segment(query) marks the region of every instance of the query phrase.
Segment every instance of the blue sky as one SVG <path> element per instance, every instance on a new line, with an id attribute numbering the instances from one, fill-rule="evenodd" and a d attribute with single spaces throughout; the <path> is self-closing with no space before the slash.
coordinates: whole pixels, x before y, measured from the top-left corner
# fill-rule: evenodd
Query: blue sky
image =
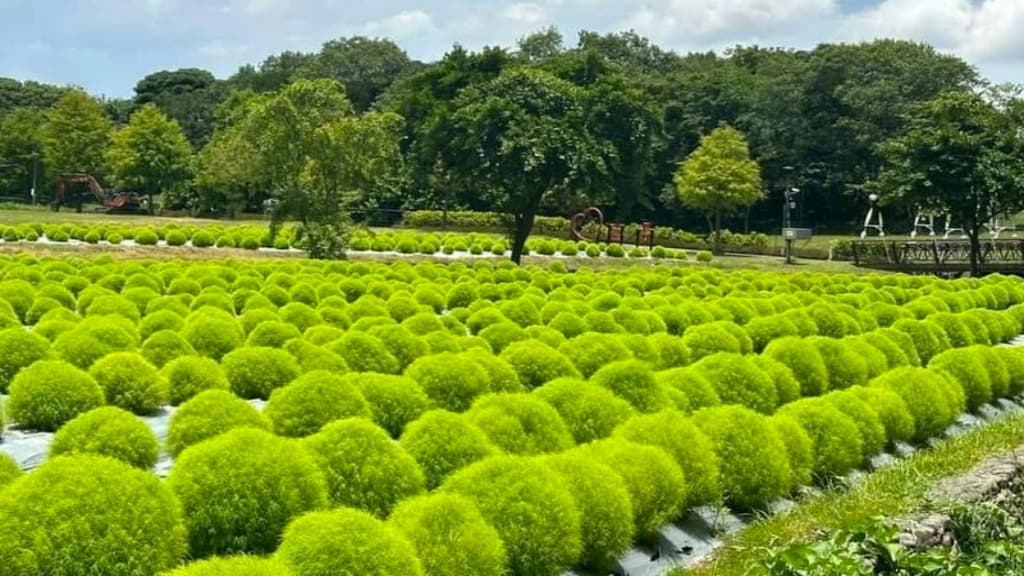
<path id="1" fill-rule="evenodd" d="M 580 28 L 604 32 L 633 29 L 663 46 L 682 51 L 718 49 L 741 43 L 806 48 L 821 42 L 869 40 L 883 36 L 922 40 L 967 59 L 995 82 L 1024 82 L 1024 0 L 433 0 L 416 2 L 403 0 L 0 0 L 0 76 L 82 86 L 93 92 L 115 97 L 130 96 L 137 80 L 153 71 L 186 67 L 206 68 L 223 77 L 232 74 L 240 64 L 258 62 L 268 55 L 285 50 L 314 50 L 327 39 L 357 34 L 392 38 L 416 59 L 436 59 L 456 42 L 473 49 L 485 45 L 512 45 L 518 37 L 549 25 L 557 26 L 571 42 Z"/>

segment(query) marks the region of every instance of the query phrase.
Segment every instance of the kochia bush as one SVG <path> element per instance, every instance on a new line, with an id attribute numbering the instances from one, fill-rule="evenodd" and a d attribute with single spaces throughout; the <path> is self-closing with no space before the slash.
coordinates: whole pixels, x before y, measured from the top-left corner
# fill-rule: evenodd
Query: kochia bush
<path id="1" fill-rule="evenodd" d="M 573 446 L 573 438 L 558 412 L 548 404 L 533 395 L 523 394 L 490 394 L 477 399 L 470 410 L 466 413 L 466 417 L 486 433 L 491 442 L 510 454 L 531 455 L 563 451 Z"/>
<path id="2" fill-rule="evenodd" d="M 274 389 L 284 386 L 297 378 L 300 373 L 299 365 L 293 355 L 281 350 L 262 347 L 244 347 L 233 351 L 224 356 L 221 364 L 233 392 L 243 398 L 269 398 Z"/>
<path id="3" fill-rule="evenodd" d="M 379 339 L 367 334 L 353 331 L 349 331 L 341 338 L 328 345 L 327 349 L 341 356 L 352 370 L 356 372 L 375 372 L 385 374 L 396 374 L 400 368 L 399 360 L 385 346 Z"/>
<path id="4" fill-rule="evenodd" d="M 405 372 L 407 377 L 419 384 L 434 406 L 456 412 L 462 412 L 469 408 L 476 398 L 490 391 L 488 374 L 478 363 L 462 361 L 457 354 L 445 353 L 420 358 L 413 362 Z"/>
<path id="5" fill-rule="evenodd" d="M 892 370 L 873 380 L 869 385 L 893 391 L 901 397 L 912 416 L 915 426 L 913 438 L 914 442 L 923 442 L 938 435 L 960 415 L 943 387 L 948 385 L 941 374 L 924 369 L 913 367 L 906 367 Z"/>
<path id="6" fill-rule="evenodd" d="M 168 386 L 166 381 L 155 367 L 139 354 L 131 352 L 117 352 L 106 356 L 94 363 L 88 372 L 103 389 L 107 403 L 141 415 L 152 414 L 168 402 Z"/>
<path id="7" fill-rule="evenodd" d="M 694 414 L 693 419 L 699 429 L 709 438 L 713 449 L 718 458 L 722 491 L 727 502 L 740 509 L 759 509 L 788 492 L 793 476 L 789 462 L 787 449 L 766 417 L 742 406 L 722 406 L 703 409 Z"/>
<path id="8" fill-rule="evenodd" d="M 945 373 L 957 383 L 964 391 L 968 410 L 973 412 L 993 399 L 992 384 L 986 361 L 975 348 L 958 348 L 945 351 L 934 356 L 928 364 L 929 369 Z"/>
<path id="9" fill-rule="evenodd" d="M 45 338 L 19 327 L 0 331 L 0 393 L 6 392 L 11 381 L 17 374 L 21 370 L 40 360 L 51 358 L 50 343 Z"/>
<path id="10" fill-rule="evenodd" d="M 159 452 L 159 445 L 156 437 L 146 424 L 132 414 L 116 407 L 101 407 L 81 415 L 65 424 L 57 432 L 50 447 L 50 457 L 86 453 L 107 456 L 124 462 L 138 468 L 149 469 L 156 463 Z"/>
<path id="11" fill-rule="evenodd" d="M 185 566 L 164 574 L 163 576 L 287 576 L 291 574 L 285 566 L 277 560 L 251 556 L 232 556 L 234 557 L 215 558 L 191 563 Z"/>
<path id="12" fill-rule="evenodd" d="M 777 414 L 768 418 L 768 423 L 774 430 L 785 446 L 791 471 L 791 479 L 790 488 L 795 489 L 801 486 L 807 486 L 812 482 L 815 462 L 813 442 L 808 434 L 799 424 L 796 420 L 787 416 Z"/>
<path id="13" fill-rule="evenodd" d="M 865 459 L 864 443 L 856 422 L 824 398 L 806 398 L 780 408 L 779 415 L 792 417 L 805 429 L 813 441 L 815 456 L 815 474 L 824 478 L 844 475 L 859 466 Z"/>
<path id="14" fill-rule="evenodd" d="M 902 397 L 892 390 L 871 386 L 851 388 L 846 393 L 856 396 L 868 405 L 877 415 L 885 431 L 885 435 L 890 445 L 897 443 L 911 440 L 914 435 L 914 419 Z"/>
<path id="15" fill-rule="evenodd" d="M 552 381 L 537 389 L 532 393 L 556 409 L 577 443 L 582 444 L 610 436 L 614 429 L 637 414 L 635 410 L 629 402 L 617 396 L 609 389 L 589 382 L 568 378 L 563 378 Z"/>
<path id="16" fill-rule="evenodd" d="M 611 335 L 591 332 L 576 337 L 559 346 L 558 350 L 569 358 L 584 377 L 589 378 L 602 367 L 611 363 L 632 358 L 632 352 L 623 344 L 622 340 Z"/>
<path id="17" fill-rule="evenodd" d="M 245 336 L 241 327 L 235 319 L 228 317 L 209 315 L 204 315 L 189 319 L 181 333 L 199 354 L 219 361 L 222 356 L 243 345 Z"/>
<path id="18" fill-rule="evenodd" d="M 416 461 L 382 429 L 366 419 L 352 418 L 330 423 L 316 434 L 304 440 L 303 444 L 310 452 L 326 478 L 329 498 L 333 506 L 345 506 L 365 510 L 383 519 L 400 500 L 422 493 L 425 489 L 425 478 Z"/>
<path id="19" fill-rule="evenodd" d="M 399 530 L 413 545 L 427 575 L 432 576 L 502 576 L 506 569 L 507 556 L 503 542 L 495 529 L 487 523 L 471 499 L 453 494 L 435 494 L 406 500 L 399 504 L 390 516 L 388 523 Z"/>
<path id="20" fill-rule="evenodd" d="M 784 364 L 790 368 L 794 376 L 800 384 L 802 396 L 818 396 L 828 390 L 829 376 L 826 365 L 819 351 L 809 342 L 801 338 L 788 337 L 772 341 L 764 350 L 765 355 Z"/>
<path id="21" fill-rule="evenodd" d="M 135 576 L 169 570 L 178 564 L 185 552 L 185 531 L 182 524 L 182 509 L 171 492 L 156 476 L 109 458 L 92 455 L 53 458 L 31 474 L 23 476 L 0 492 L 0 560 L 5 576 L 73 576 L 82 574 L 83 566 L 98 574 L 114 576 Z"/>
<path id="22" fill-rule="evenodd" d="M 765 414 L 771 414 L 779 403 L 774 381 L 770 375 L 759 368 L 745 356 L 728 353 L 719 353 L 705 357 L 694 365 L 692 369 L 706 378 L 714 387 L 723 404 L 739 404 Z"/>
<path id="23" fill-rule="evenodd" d="M 35 363 L 19 372 L 10 385 L 9 396 L 6 409 L 11 418 L 26 428 L 44 431 L 53 431 L 76 416 L 103 405 L 104 401 L 103 389 L 86 373 L 63 361 L 44 361 Z"/>
<path id="24" fill-rule="evenodd" d="M 143 357 L 156 367 L 160 368 L 179 357 L 195 355 L 196 351 L 179 333 L 169 330 L 163 330 L 153 334 L 145 340 L 140 350 Z"/>
<path id="25" fill-rule="evenodd" d="M 259 554 L 269 553 L 276 548 L 285 527 L 292 519 L 306 512 L 327 507 L 326 485 L 311 456 L 291 441 L 254 428 L 244 428 L 234 430 L 191 447 L 180 454 L 167 482 L 183 506 L 191 557 L 198 558 L 220 554 L 246 553 Z"/>
<path id="26" fill-rule="evenodd" d="M 201 392 L 181 405 L 171 418 L 167 441 L 167 449 L 173 455 L 179 455 L 185 448 L 233 429 L 247 427 L 265 430 L 269 430 L 271 426 L 269 421 L 251 405 L 226 390 L 214 389 Z"/>
<path id="27" fill-rule="evenodd" d="M 362 511 L 349 509 L 339 509 L 330 511 L 308 513 L 288 525 L 277 556 L 297 576 L 324 576 L 336 574 L 357 574 L 361 576 L 425 576 L 424 572 L 413 547 L 396 529 Z"/>
<path id="28" fill-rule="evenodd" d="M 179 405 L 205 390 L 227 390 L 231 388 L 226 376 L 218 363 L 209 358 L 197 356 L 182 356 L 166 364 L 161 371 L 168 384 L 169 390 L 169 400 L 172 405 Z"/>
<path id="29" fill-rule="evenodd" d="M 325 371 L 314 371 L 303 375 L 284 387 L 273 390 L 263 414 L 271 421 L 274 432 L 280 435 L 291 437 L 302 437 L 314 434 L 326 425 L 336 420 L 355 417 L 371 417 L 370 407 L 361 393 L 352 383 L 341 376 Z"/>
<path id="30" fill-rule="evenodd" d="M 431 401 L 418 383 L 406 377 L 368 373 L 355 373 L 344 376 L 344 380 L 356 388 L 366 400 L 375 423 L 385 429 L 394 438 L 399 437 L 407 424 L 415 420 L 427 410 Z"/>
<path id="31" fill-rule="evenodd" d="M 516 372 L 521 384 L 530 390 L 537 388 L 550 381 L 563 377 L 581 377 L 567 356 L 538 341 L 528 340 L 511 344 L 501 353 L 500 357 L 511 365 Z"/>
<path id="32" fill-rule="evenodd" d="M 859 396 L 848 390 L 832 392 L 822 397 L 822 399 L 829 402 L 854 421 L 857 426 L 862 442 L 862 452 L 865 458 L 869 458 L 882 452 L 883 448 L 888 444 L 886 430 L 876 410 Z"/>
<path id="33" fill-rule="evenodd" d="M 22 472 L 18 463 L 5 453 L 0 453 L 0 492 L 6 486 L 21 476 Z"/>
<path id="34" fill-rule="evenodd" d="M 865 360 L 858 356 L 852 348 L 847 345 L 845 341 L 819 336 L 805 339 L 807 342 L 816 348 L 825 364 L 828 375 L 829 385 L 829 390 L 843 390 L 853 386 L 860 386 L 866 384 L 868 380 L 868 368 Z"/>
<path id="35" fill-rule="evenodd" d="M 670 408 L 675 406 L 665 386 L 657 380 L 654 372 L 649 364 L 638 360 L 628 360 L 607 365 L 592 376 L 591 382 L 610 390 L 618 396 L 628 401 L 640 412 L 651 413 Z"/>
<path id="36" fill-rule="evenodd" d="M 445 492 L 460 494 L 472 499 L 485 518 L 498 532 L 506 546 L 511 574 L 515 576 L 555 576 L 570 568 L 579 560 L 582 550 L 580 513 L 565 481 L 556 473 L 538 461 L 519 457 L 506 456 L 490 458 L 472 465 L 451 476 L 441 488 Z"/>

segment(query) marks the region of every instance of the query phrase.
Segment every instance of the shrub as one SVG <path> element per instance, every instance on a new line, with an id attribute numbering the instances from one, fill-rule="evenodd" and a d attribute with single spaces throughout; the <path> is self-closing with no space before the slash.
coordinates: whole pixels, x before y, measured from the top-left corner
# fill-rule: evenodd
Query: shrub
<path id="1" fill-rule="evenodd" d="M 271 320 L 262 322 L 255 326 L 249 333 L 246 343 L 247 346 L 278 348 L 283 347 L 285 343 L 292 339 L 301 337 L 301 332 L 295 325 L 281 321 Z"/>
<path id="2" fill-rule="evenodd" d="M 234 393 L 243 398 L 269 398 L 274 389 L 282 387 L 298 377 L 301 371 L 296 360 L 291 354 L 284 351 L 265 347 L 247 347 L 237 349 L 225 355 L 221 364 Z"/>
<path id="3" fill-rule="evenodd" d="M 687 507 L 716 503 L 722 495 L 719 473 L 719 462 L 711 442 L 690 419 L 680 412 L 672 410 L 667 410 L 656 414 L 648 414 L 635 417 L 616 429 L 615 436 L 640 444 L 651 445 L 662 449 L 672 457 L 684 473 L 688 490 Z"/>
<path id="4" fill-rule="evenodd" d="M 944 343 L 937 337 L 936 332 L 930 329 L 928 324 L 917 320 L 903 319 L 893 323 L 892 328 L 909 336 L 913 342 L 913 347 L 920 358 L 922 365 L 927 365 L 932 357 L 949 348 L 948 342 Z"/>
<path id="5" fill-rule="evenodd" d="M 133 327 L 125 318 L 116 317 L 92 317 L 82 320 L 72 329 L 59 335 L 53 343 L 53 350 L 63 359 L 81 369 L 88 369 L 94 362 L 108 354 L 118 351 L 133 350 L 138 346 L 138 340 Z"/>
<path id="6" fill-rule="evenodd" d="M 741 406 L 722 406 L 703 409 L 694 414 L 693 418 L 699 429 L 707 435 L 718 458 L 722 488 L 726 501 L 739 509 L 758 509 L 788 492 L 792 479 L 792 474 L 785 445 L 770 425 L 768 418 Z"/>
<path id="7" fill-rule="evenodd" d="M 103 405 L 104 401 L 103 390 L 88 374 L 65 362 L 43 360 L 21 370 L 11 382 L 6 409 L 11 418 L 26 428 L 44 431 L 53 431 L 76 416 Z"/>
<path id="8" fill-rule="evenodd" d="M 35 288 L 32 284 L 25 280 L 17 279 L 7 279 L 0 282 L 0 300 L 6 300 L 16 314 L 20 321 L 24 321 L 27 313 L 31 307 L 35 298 Z"/>
<path id="9" fill-rule="evenodd" d="M 48 359 L 53 356 L 50 349 L 50 343 L 45 338 L 19 327 L 0 330 L 0 393 L 5 393 L 14 377 L 23 369 L 38 361 Z"/>
<path id="10" fill-rule="evenodd" d="M 877 415 L 885 431 L 885 435 L 890 445 L 897 443 L 911 440 L 914 435 L 914 420 L 904 400 L 894 391 L 879 387 L 857 387 L 849 390 L 845 393 L 854 395 L 867 404 Z"/>
<path id="11" fill-rule="evenodd" d="M 407 424 L 415 420 L 427 410 L 430 400 L 419 384 L 409 378 L 397 376 L 368 373 L 348 374 L 344 379 L 357 389 L 367 401 L 374 422 L 395 438 L 399 437 Z"/>
<path id="12" fill-rule="evenodd" d="M 419 463 L 425 475 L 427 488 L 433 489 L 438 486 L 451 474 L 475 462 L 500 453 L 499 449 L 491 443 L 486 434 L 463 416 L 442 410 L 435 410 L 427 412 L 407 426 L 401 437 L 401 444 Z"/>
<path id="13" fill-rule="evenodd" d="M 828 390 L 829 376 L 825 362 L 815 346 L 802 338 L 788 337 L 772 341 L 765 349 L 764 355 L 782 363 L 790 368 L 794 376 L 801 385 L 801 396 L 818 396 Z"/>
<path id="14" fill-rule="evenodd" d="M 892 331 L 887 335 L 881 330 L 866 333 L 858 337 L 880 352 L 886 357 L 888 368 L 892 368 L 912 365 L 911 358 L 907 355 L 912 352 L 913 358 L 917 360 L 917 365 L 921 364 L 919 359 L 916 354 L 916 351 L 912 350 L 913 346 L 912 342 L 909 342 L 909 337 L 900 332 Z M 894 333 L 908 340 L 906 345 L 909 349 L 904 348 L 891 336 Z"/>
<path id="15" fill-rule="evenodd" d="M 721 401 L 715 389 L 705 376 L 690 368 L 677 368 L 657 373 L 656 378 L 659 382 L 683 393 L 687 398 L 690 408 L 695 410 L 704 407 L 720 406 Z"/>
<path id="16" fill-rule="evenodd" d="M 82 574 L 83 570 L 111 576 L 133 576 L 164 571 L 177 565 L 185 551 L 185 533 L 182 523 L 182 510 L 169 490 L 156 476 L 109 458 L 92 455 L 54 458 L 34 472 L 19 479 L 0 492 L 0 556 L 5 576 L 70 576 Z"/>
<path id="17" fill-rule="evenodd" d="M 683 342 L 691 350 L 691 360 L 696 361 L 706 356 L 721 352 L 740 353 L 744 350 L 741 342 L 737 339 L 735 331 L 730 328 L 735 325 L 742 333 L 742 328 L 730 322 L 722 321 L 688 327 L 683 336 Z"/>
<path id="18" fill-rule="evenodd" d="M 171 455 L 176 456 L 190 446 L 237 428 L 250 427 L 269 431 L 270 422 L 251 405 L 225 390 L 213 389 L 200 392 L 180 406 L 171 417 L 167 440 L 167 449 Z"/>
<path id="19" fill-rule="evenodd" d="M 341 356 L 353 372 L 375 372 L 385 374 L 396 374 L 400 367 L 398 360 L 379 339 L 364 333 L 349 331 L 340 339 L 328 345 L 327 349 Z"/>
<path id="20" fill-rule="evenodd" d="M 153 413 L 168 402 L 168 388 L 166 380 L 162 377 L 157 369 L 138 353 L 128 352 L 117 352 L 105 356 L 92 365 L 88 373 L 103 389 L 107 403 L 137 414 L 146 415 Z"/>
<path id="21" fill-rule="evenodd" d="M 633 508 L 635 533 L 639 537 L 651 536 L 667 523 L 679 516 L 685 506 L 688 490 L 683 473 L 672 457 L 659 448 L 633 443 L 621 438 L 610 438 L 582 446 L 571 452 L 581 454 L 585 457 L 603 464 L 614 470 L 624 482 L 629 492 Z"/>
<path id="22" fill-rule="evenodd" d="M 252 428 L 234 430 L 190 447 L 180 454 L 167 481 L 183 506 L 191 558 L 201 558 L 216 554 L 248 553 L 259 554 L 271 552 L 276 548 L 285 527 L 292 519 L 308 511 L 324 508 L 327 504 L 325 483 L 312 457 L 289 440 Z M 212 390 L 204 394 L 219 394 Z"/>
<path id="23" fill-rule="evenodd" d="M 313 371 L 305 374 L 286 386 L 273 390 L 263 414 L 271 421 L 274 432 L 280 435 L 292 437 L 308 436 L 317 432 L 326 425 L 336 420 L 353 417 L 370 417 L 370 408 L 360 391 L 349 381 L 338 375 L 325 371 Z"/>
<path id="24" fill-rule="evenodd" d="M 492 443 L 510 454 L 531 455 L 564 451 L 574 445 L 572 436 L 556 410 L 539 398 L 526 394 L 492 394 L 477 399 L 466 415 L 469 420 L 486 433 Z"/>
<path id="25" fill-rule="evenodd" d="M 134 236 L 135 243 L 142 246 L 152 246 L 157 244 L 159 239 L 156 231 L 145 227 L 144 229 L 137 231 Z"/>
<path id="26" fill-rule="evenodd" d="M 513 343 L 523 341 L 529 339 L 529 335 L 523 328 L 516 324 L 506 320 L 492 324 L 479 331 L 478 336 L 487 341 L 493 350 L 499 353 Z"/>
<path id="27" fill-rule="evenodd" d="M 17 462 L 11 457 L 4 453 L 0 452 L 0 491 L 9 484 L 21 476 L 22 472 Z"/>
<path id="28" fill-rule="evenodd" d="M 1007 368 L 1008 376 L 1008 385 L 1007 396 L 1015 396 L 1024 391 L 1024 350 L 1016 347 L 997 347 L 992 350 L 998 354 Z"/>
<path id="29" fill-rule="evenodd" d="M 205 248 L 213 246 L 215 242 L 215 238 L 211 232 L 203 230 L 194 233 L 191 239 L 192 247 Z"/>
<path id="30" fill-rule="evenodd" d="M 791 417 L 803 427 L 811 438 L 814 446 L 815 460 L 815 474 L 825 478 L 844 475 L 859 466 L 865 459 L 864 445 L 856 421 L 837 408 L 830 402 L 822 398 L 806 398 L 780 408 L 778 414 Z"/>
<path id="31" fill-rule="evenodd" d="M 289 576 L 289 573 L 283 564 L 276 560 L 250 556 L 233 556 L 235 557 L 216 558 L 190 563 L 185 566 L 163 574 L 163 576 Z"/>
<path id="32" fill-rule="evenodd" d="M 510 364 L 516 372 L 521 384 L 531 390 L 540 386 L 552 380 L 563 377 L 580 377 L 579 373 L 565 355 L 538 341 L 528 340 L 511 344 L 501 353 L 500 358 Z"/>
<path id="33" fill-rule="evenodd" d="M 814 469 L 815 459 L 812 440 L 806 431 L 791 417 L 776 414 L 768 418 L 768 424 L 775 432 L 785 447 L 791 472 L 790 488 L 795 489 L 801 486 L 807 486 L 812 482 Z"/>
<path id="34" fill-rule="evenodd" d="M 559 346 L 558 350 L 569 358 L 584 377 L 589 378 L 602 367 L 613 362 L 630 359 L 633 354 L 623 343 L 621 339 L 598 333 L 585 333 Z"/>
<path id="35" fill-rule="evenodd" d="M 673 407 L 674 405 L 669 394 L 664 386 L 658 382 L 649 364 L 636 360 L 627 360 L 607 365 L 592 376 L 591 382 L 608 389 L 629 402 L 640 412 L 650 413 Z"/>
<path id="36" fill-rule="evenodd" d="M 204 315 L 192 318 L 187 321 L 182 333 L 185 338 L 200 355 L 219 360 L 226 354 L 239 347 L 244 343 L 245 335 L 237 321 L 229 317 Z"/>
<path id="37" fill-rule="evenodd" d="M 487 523 L 471 499 L 452 494 L 435 494 L 415 498 L 402 502 L 394 511 L 388 521 L 412 543 L 427 575 L 432 576 L 500 576 L 505 573 L 507 557 L 503 543 L 496 530 Z"/>
<path id="38" fill-rule="evenodd" d="M 629 492 L 623 480 L 610 467 L 592 460 L 580 453 L 566 453 L 545 457 L 541 461 L 544 465 L 559 474 L 570 490 L 581 516 L 583 550 L 581 563 L 596 570 L 607 570 L 611 563 L 630 547 L 634 529 L 633 511 Z"/>
<path id="39" fill-rule="evenodd" d="M 1003 356 L 996 351 L 998 347 L 982 346 L 974 346 L 970 348 L 979 358 L 989 377 L 993 399 L 1005 397 L 1009 395 L 1010 385 L 1010 378 L 1009 368 L 1003 359 Z"/>
<path id="40" fill-rule="evenodd" d="M 163 330 L 153 334 L 145 340 L 140 350 L 143 357 L 150 363 L 159 368 L 179 357 L 192 355 L 196 353 L 192 347 L 179 333 L 169 330 Z"/>
<path id="41" fill-rule="evenodd" d="M 86 311 L 86 316 L 119 315 L 129 320 L 133 323 L 137 323 L 141 317 L 138 307 L 131 301 L 120 295 L 100 295 L 92 300 Z"/>
<path id="42" fill-rule="evenodd" d="M 467 360 L 476 364 L 482 368 L 486 374 L 489 382 L 488 388 L 493 392 L 519 392 L 525 391 L 513 366 L 506 361 L 482 349 L 476 348 L 459 353 L 460 360 Z"/>
<path id="43" fill-rule="evenodd" d="M 387 516 L 396 503 L 404 499 L 425 492 L 425 478 L 415 459 L 389 437 L 386 432 L 368 420 L 353 418 L 333 422 L 303 441 L 303 445 L 311 452 L 326 479 L 329 498 L 333 506 L 344 506 L 362 509 L 382 518 Z"/>
<path id="44" fill-rule="evenodd" d="M 630 403 L 615 395 L 611 390 L 595 384 L 568 378 L 553 380 L 534 391 L 535 395 L 555 408 L 568 428 L 576 442 L 581 444 L 608 437 L 616 427 L 634 416 L 636 412 Z"/>
<path id="45" fill-rule="evenodd" d="M 458 355 L 449 353 L 420 357 L 406 370 L 405 375 L 419 384 L 435 406 L 456 412 L 466 411 L 477 397 L 489 391 L 487 373 L 479 364 L 472 362 L 460 362 Z"/>
<path id="46" fill-rule="evenodd" d="M 842 340 L 820 336 L 807 338 L 806 341 L 815 347 L 824 361 L 829 378 L 829 390 L 841 390 L 866 384 L 868 380 L 868 368 L 866 362 L 859 356 Z"/>
<path id="47" fill-rule="evenodd" d="M 284 349 L 299 362 L 300 370 L 304 373 L 319 370 L 325 370 L 338 374 L 344 374 L 349 372 L 348 366 L 344 359 L 339 355 L 301 339 L 292 339 L 284 345 Z"/>
<path id="48" fill-rule="evenodd" d="M 396 529 L 361 511 L 348 509 L 340 509 L 331 511 L 309 513 L 293 521 L 285 531 L 278 556 L 297 576 L 314 576 L 338 574 L 357 574 L 361 576 L 424 576 L 424 572 L 413 547 Z"/>
<path id="49" fill-rule="evenodd" d="M 783 405 L 799 399 L 801 395 L 801 388 L 792 371 L 789 367 L 774 359 L 763 355 L 751 357 L 751 364 L 770 377 L 774 384 L 778 405 Z"/>
<path id="50" fill-rule="evenodd" d="M 155 333 L 164 330 L 179 331 L 184 327 L 184 319 L 178 314 L 170 310 L 159 310 L 148 314 L 143 318 L 139 324 L 139 337 L 144 340 Z"/>
<path id="51" fill-rule="evenodd" d="M 709 263 L 713 260 L 713 256 L 711 252 L 705 250 L 701 250 L 696 253 L 696 261 L 703 263 Z"/>
<path id="52" fill-rule="evenodd" d="M 554 576 L 573 566 L 579 558 L 582 550 L 580 513 L 566 484 L 559 475 L 536 460 L 508 456 L 490 458 L 457 472 L 444 483 L 443 490 L 466 496 L 473 500 L 487 521 L 496 529 L 506 546 L 511 574 L 518 576 Z"/>
<path id="53" fill-rule="evenodd" d="M 113 458 L 142 469 L 148 469 L 155 465 L 159 454 L 159 445 L 156 437 L 146 424 L 130 413 L 115 407 L 101 407 L 80 415 L 64 425 L 57 431 L 49 450 L 49 457 L 86 453 L 96 454 Z"/>
<path id="54" fill-rule="evenodd" d="M 888 442 L 886 430 L 874 408 L 858 396 L 848 391 L 837 391 L 825 395 L 821 398 L 830 403 L 854 421 L 857 426 L 862 442 L 862 452 L 865 460 L 882 452 Z"/>
<path id="55" fill-rule="evenodd" d="M 703 358 L 691 368 L 706 378 L 713 386 L 723 404 L 739 404 L 765 414 L 771 414 L 778 405 L 778 397 L 773 378 L 746 357 L 738 354 L 720 353 Z"/>
<path id="56" fill-rule="evenodd" d="M 168 384 L 170 403 L 175 406 L 187 401 L 205 390 L 230 390 L 230 384 L 219 364 L 209 358 L 196 356 L 182 356 L 166 364 L 161 371 Z"/>
<path id="57" fill-rule="evenodd" d="M 984 359 L 972 348 L 950 349 L 933 357 L 928 365 L 930 369 L 944 373 L 954 380 L 964 390 L 967 409 L 973 412 L 993 399 L 991 380 Z"/>
<path id="58" fill-rule="evenodd" d="M 915 425 L 914 442 L 922 442 L 938 435 L 955 420 L 958 414 L 943 388 L 943 376 L 935 372 L 915 367 L 906 367 L 892 370 L 873 380 L 871 386 L 892 390 L 902 398 L 911 414 Z"/>

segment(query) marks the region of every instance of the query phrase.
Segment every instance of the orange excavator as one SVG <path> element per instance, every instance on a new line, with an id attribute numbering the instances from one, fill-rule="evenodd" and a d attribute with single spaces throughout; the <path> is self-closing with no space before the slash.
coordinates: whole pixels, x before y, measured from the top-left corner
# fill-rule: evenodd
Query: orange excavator
<path id="1" fill-rule="evenodd" d="M 85 184 L 96 198 L 104 210 L 109 213 L 133 213 L 145 210 L 144 202 L 134 192 L 106 192 L 93 176 L 83 173 L 60 174 L 57 179 L 56 190 L 52 206 L 54 211 L 59 211 L 61 206 L 69 201 L 68 186 L 74 184 Z M 82 212 L 82 202 L 81 195 L 78 195 L 74 204 L 77 212 Z"/>

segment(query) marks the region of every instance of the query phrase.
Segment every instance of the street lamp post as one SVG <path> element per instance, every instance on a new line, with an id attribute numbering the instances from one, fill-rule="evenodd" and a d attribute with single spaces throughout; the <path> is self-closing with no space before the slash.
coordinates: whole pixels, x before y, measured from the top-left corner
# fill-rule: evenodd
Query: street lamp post
<path id="1" fill-rule="evenodd" d="M 792 253 L 793 242 L 796 237 L 790 232 L 793 228 L 792 223 L 792 212 L 797 206 L 796 199 L 800 192 L 800 189 L 792 187 L 785 191 L 785 200 L 783 208 L 783 222 L 784 248 L 785 264 L 793 264 Z"/>

